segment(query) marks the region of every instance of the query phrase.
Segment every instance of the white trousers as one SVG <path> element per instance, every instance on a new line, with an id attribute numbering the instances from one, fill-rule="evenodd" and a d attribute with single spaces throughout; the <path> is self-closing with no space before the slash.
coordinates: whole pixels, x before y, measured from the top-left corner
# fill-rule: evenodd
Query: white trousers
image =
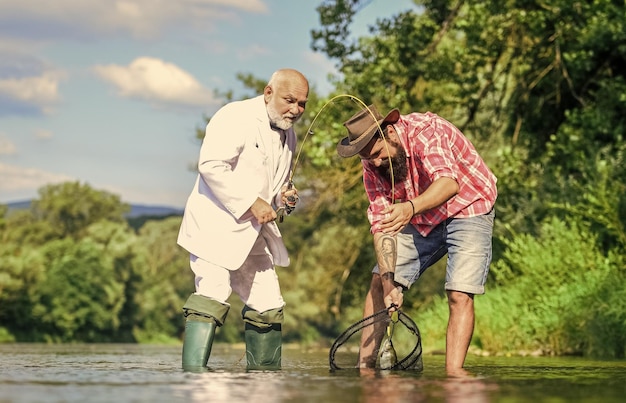
<path id="1" fill-rule="evenodd" d="M 282 308 L 285 304 L 281 294 L 278 278 L 273 262 L 272 256 L 263 237 L 259 236 L 246 260 L 238 270 L 229 270 L 201 259 L 191 253 L 190 260 L 190 266 L 195 275 L 195 283 L 196 293 L 226 304 L 233 290 L 247 306 L 261 313 L 271 309 Z"/>

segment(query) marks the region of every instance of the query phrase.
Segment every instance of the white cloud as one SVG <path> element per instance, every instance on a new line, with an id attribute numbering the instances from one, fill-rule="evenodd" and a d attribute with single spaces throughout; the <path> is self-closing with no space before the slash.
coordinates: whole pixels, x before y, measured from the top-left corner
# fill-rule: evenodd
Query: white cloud
<path id="1" fill-rule="evenodd" d="M 13 155 L 17 153 L 17 148 L 13 142 L 11 140 L 1 133 L 0 134 L 0 155 Z"/>
<path id="2" fill-rule="evenodd" d="M 100 77 L 114 85 L 121 96 L 126 97 L 151 101 L 155 105 L 165 104 L 197 106 L 202 107 L 219 103 L 211 91 L 198 82 L 192 75 L 175 65 L 156 58 L 146 57 L 141 57 L 136 59 L 127 66 L 113 65 L 115 64 L 95 66 L 94 70 Z"/>
<path id="3" fill-rule="evenodd" d="M 47 71 L 37 76 L 19 77 L 13 77 L 0 79 L 0 95 L 20 103 L 34 106 L 42 112 L 46 113 L 50 113 L 53 107 L 60 99 L 58 88 L 60 77 L 58 73 Z"/>
<path id="4" fill-rule="evenodd" d="M 29 38 L 35 40 L 46 40 L 50 32 L 59 37 L 64 36 L 76 39 L 99 36 L 106 34 L 113 36 L 129 32 L 134 38 L 153 39 L 165 34 L 167 30 L 184 25 L 191 25 L 204 29 L 212 29 L 216 21 L 237 20 L 240 12 L 259 14 L 268 13 L 267 5 L 261 0 L 88 0 L 56 0 L 52 2 L 38 2 L 35 7 L 31 1 L 15 0 L 1 0 L 0 5 L 0 23 L 5 20 L 8 28 L 0 29 L 0 33 L 10 29 L 10 36 Z"/>
<path id="5" fill-rule="evenodd" d="M 0 177 L 2 177 L 2 181 L 0 181 L 0 193 L 4 195 L 12 195 L 35 194 L 37 189 L 49 184 L 76 180 L 67 175 L 48 172 L 34 168 L 28 168 L 12 165 L 0 163 Z"/>
<path id="6" fill-rule="evenodd" d="M 0 79 L 0 93 L 4 94 L 21 101 L 43 104 L 53 102 L 58 100 L 58 78 L 54 73 L 46 72 L 39 76 L 16 78 Z"/>

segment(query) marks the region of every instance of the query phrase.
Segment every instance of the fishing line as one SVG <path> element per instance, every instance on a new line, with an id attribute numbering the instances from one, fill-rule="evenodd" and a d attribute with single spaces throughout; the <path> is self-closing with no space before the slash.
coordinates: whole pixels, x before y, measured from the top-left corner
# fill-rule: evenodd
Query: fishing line
<path id="1" fill-rule="evenodd" d="M 376 117 L 369 107 L 359 98 L 350 94 L 339 94 L 328 100 L 316 114 L 309 127 L 301 143 L 295 159 L 288 183 L 293 184 L 293 178 L 300 159 L 301 154 L 308 137 L 314 133 L 312 129 L 321 113 L 326 109 L 326 107 L 335 102 L 335 100 L 342 98 L 348 98 L 367 111 L 377 126 L 384 144 L 388 157 L 391 185 L 391 204 L 394 204 L 395 194 L 395 183 L 393 169 L 392 159 L 390 155 L 390 151 L 388 142 Z"/>

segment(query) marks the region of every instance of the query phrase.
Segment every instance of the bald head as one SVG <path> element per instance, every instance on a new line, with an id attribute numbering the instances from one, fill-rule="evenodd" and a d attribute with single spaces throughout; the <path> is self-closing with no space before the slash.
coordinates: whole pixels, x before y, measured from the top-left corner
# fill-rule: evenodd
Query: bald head
<path id="1" fill-rule="evenodd" d="M 308 81 L 304 75 L 300 71 L 293 69 L 285 68 L 277 70 L 273 73 L 267 85 L 272 86 L 289 85 L 289 83 L 306 87 L 307 97 L 308 95 Z"/>
<path id="2" fill-rule="evenodd" d="M 308 98 L 309 86 L 308 81 L 304 75 L 295 69 L 280 69 L 273 73 L 269 81 L 264 90 L 264 97 L 271 124 L 281 129 L 286 130 L 290 128 L 301 116 L 305 109 Z"/>

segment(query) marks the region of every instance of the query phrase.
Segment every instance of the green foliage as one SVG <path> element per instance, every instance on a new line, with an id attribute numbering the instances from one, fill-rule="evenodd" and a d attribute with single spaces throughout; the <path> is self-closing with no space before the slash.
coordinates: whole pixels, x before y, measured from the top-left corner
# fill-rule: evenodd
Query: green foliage
<path id="1" fill-rule="evenodd" d="M 610 254 L 607 260 L 614 263 L 614 269 L 590 278 L 593 288 L 574 301 L 567 313 L 563 332 L 564 344 L 573 346 L 587 356 L 626 359 L 626 287 L 626 280 L 624 271 L 625 263 L 623 255 Z M 580 283 L 579 288 L 588 288 L 584 287 Z"/>
<path id="2" fill-rule="evenodd" d="M 119 196 L 101 191 L 96 191 L 89 186 L 78 182 L 68 182 L 57 185 L 48 185 L 39 190 L 40 198 L 33 202 L 33 211 L 34 215 L 49 223 L 60 237 L 70 236 L 75 237 L 83 235 L 79 232 L 85 229 L 92 223 L 102 220 L 123 222 L 123 214 L 129 211 L 129 206 L 120 202 Z"/>
<path id="3" fill-rule="evenodd" d="M 169 338 L 180 338 L 184 330 L 184 323 L 182 315 L 182 307 L 189 294 L 194 291 L 193 274 L 189 267 L 189 255 L 175 243 L 181 221 L 181 217 L 170 217 L 163 220 L 147 222 L 139 231 L 136 242 L 132 245 L 133 254 L 132 265 L 132 277 L 127 280 L 128 304 L 124 311 L 134 314 L 126 319 L 135 339 L 141 342 L 149 342 Z"/>
<path id="4" fill-rule="evenodd" d="M 555 217 L 542 225 L 539 238 L 521 235 L 507 242 L 507 250 L 502 259 L 495 263 L 492 268 L 497 281 L 497 288 L 479 299 L 475 342 L 484 349 L 495 352 L 540 351 L 551 354 L 582 354 L 607 357 L 623 357 L 625 344 L 622 336 L 626 322 L 624 313 L 615 316 L 616 309 L 622 312 L 626 305 L 623 301 L 625 284 L 622 256 L 612 252 L 608 256 L 598 248 L 594 235 L 584 225 L 573 223 L 568 225 Z M 607 301 L 612 301 L 610 320 L 606 314 L 598 315 L 607 310 Z M 597 332 L 597 326 L 605 326 L 603 333 Z"/>
<path id="5" fill-rule="evenodd" d="M 0 327 L 0 343 L 12 343 L 16 341 L 14 336 L 5 328 L 4 327 Z"/>
<path id="6" fill-rule="evenodd" d="M 43 247 L 42 253 L 47 264 L 45 276 L 35 287 L 33 294 L 36 298 L 32 302 L 32 323 L 38 327 L 32 330 L 31 337 L 35 340 L 42 336 L 48 341 L 68 341 L 79 340 L 91 342 L 96 341 L 110 341 L 106 335 L 119 326 L 118 315 L 123 305 L 123 284 L 116 281 L 112 261 L 109 255 L 103 253 L 102 246 L 88 239 L 77 242 L 68 238 L 50 242 Z"/>
<path id="7" fill-rule="evenodd" d="M 494 263 L 491 270 L 494 274 L 497 285 L 508 285 L 520 282 L 520 277 L 524 282 L 528 281 L 535 283 L 534 287 L 527 291 L 533 294 L 542 292 L 544 287 L 551 289 L 560 284 L 572 274 L 573 268 L 584 268 L 592 270 L 599 264 L 596 260 L 599 254 L 596 248 L 594 235 L 586 229 L 575 223 L 570 224 L 571 230 L 560 220 L 554 218 L 542 226 L 539 240 L 533 236 L 526 234 L 521 234 L 505 242 L 507 249 L 500 260 Z M 588 246 L 583 248 L 582 244 Z"/>
<path id="8" fill-rule="evenodd" d="M 180 217 L 145 223 L 137 234 L 131 229 L 122 217 L 128 207 L 116 196 L 73 183 L 45 187 L 40 192 L 42 199 L 33 201 L 34 208 L 29 211 L 4 212 L 0 249 L 0 319 L 3 323 L 2 340 L 63 342 L 72 341 L 85 342 L 106 341 L 121 342 L 178 340 L 183 331 L 181 307 L 194 284 L 190 278 L 181 275 L 188 267 L 188 255 L 175 244 Z"/>
<path id="9" fill-rule="evenodd" d="M 14 243 L 24 245 L 41 245 L 60 236 L 58 229 L 49 221 L 39 219 L 33 211 L 23 210 L 19 210 L 11 213 L 7 213 L 4 220 L 4 227 L 2 233 L 2 239 L 3 243 Z"/>
<path id="10" fill-rule="evenodd" d="M 317 51 L 322 51 L 331 57 L 342 58 L 356 51 L 357 47 L 353 44 L 347 44 L 349 33 L 349 26 L 358 6 L 361 1 L 357 0 L 339 0 L 335 1 L 326 1 L 316 8 L 320 16 L 320 21 L 322 25 L 332 27 L 325 31 L 312 31 L 311 34 L 313 39 L 312 48 Z M 316 42 L 322 41 L 321 45 Z"/>
<path id="11" fill-rule="evenodd" d="M 34 328 L 31 310 L 31 300 L 38 298 L 34 288 L 43 278 L 45 270 L 45 261 L 40 249 L 26 248 L 22 249 L 21 244 L 5 242 L 0 244 L 0 320 L 7 333 L 27 333 Z"/>

